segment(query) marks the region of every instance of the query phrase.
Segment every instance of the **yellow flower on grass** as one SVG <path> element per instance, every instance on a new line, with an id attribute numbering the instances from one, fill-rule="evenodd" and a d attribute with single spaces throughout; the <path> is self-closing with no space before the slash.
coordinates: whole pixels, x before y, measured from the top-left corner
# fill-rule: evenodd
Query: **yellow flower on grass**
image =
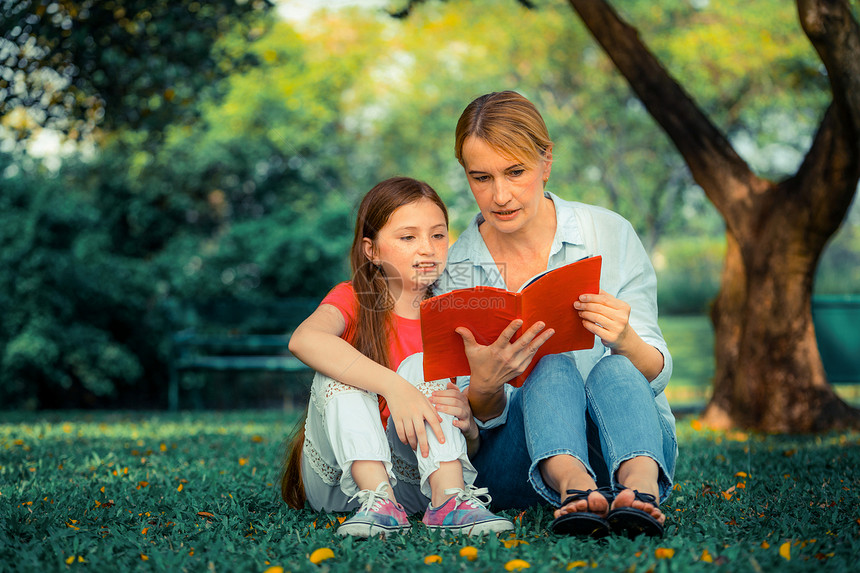
<path id="1" fill-rule="evenodd" d="M 436 554 L 431 554 L 433 555 L 429 555 L 424 558 L 424 563 L 426 564 L 441 563 L 442 561 L 442 557 Z"/>
<path id="2" fill-rule="evenodd" d="M 71 565 L 74 561 L 75 557 L 74 555 L 70 556 L 65 560 L 65 562 L 67 565 Z"/>
<path id="3" fill-rule="evenodd" d="M 515 547 L 519 545 L 529 545 L 528 541 L 517 539 L 508 539 L 503 541 L 505 548 L 510 548 Z"/>
<path id="4" fill-rule="evenodd" d="M 247 464 L 248 460 L 248 458 L 242 457 L 240 457 L 238 461 L 239 465 L 243 466 Z"/>
<path id="5" fill-rule="evenodd" d="M 309 559 L 312 563 L 317 564 L 328 559 L 334 558 L 334 552 L 329 548 L 326 547 L 322 548 L 318 548 L 310 555 Z"/>
<path id="6" fill-rule="evenodd" d="M 713 558 L 712 556 L 707 549 L 704 549 L 701 555 L 699 560 L 703 562 L 711 563 L 713 562 Z"/>
<path id="7" fill-rule="evenodd" d="M 518 559 L 514 559 L 509 561 L 505 564 L 505 570 L 510 571 L 517 571 L 523 569 L 530 568 L 530 564 L 524 560 Z"/>
<path id="8" fill-rule="evenodd" d="M 790 561 L 791 557 L 790 553 L 791 543 L 790 541 L 786 541 L 780 546 L 779 551 L 780 556 Z"/>
<path id="9" fill-rule="evenodd" d="M 568 563 L 566 570 L 570 570 L 576 568 L 582 567 L 586 567 L 588 566 L 587 562 L 580 560 Z"/>
<path id="10" fill-rule="evenodd" d="M 671 559 L 675 553 L 675 549 L 659 547 L 655 551 L 655 557 L 658 559 Z"/>
<path id="11" fill-rule="evenodd" d="M 767 541 L 763 541 L 761 544 L 761 546 L 763 549 L 767 549 L 771 546 L 770 545 Z"/>
<path id="12" fill-rule="evenodd" d="M 264 571 L 264 573 L 284 573 L 284 568 L 280 566 L 271 566 Z"/>
<path id="13" fill-rule="evenodd" d="M 150 560 L 149 559 L 149 557 L 147 555 L 143 554 L 140 555 L 141 560 L 146 561 Z"/>
<path id="14" fill-rule="evenodd" d="M 460 556 L 464 557 L 470 561 L 473 561 L 477 559 L 478 551 L 477 547 L 471 546 L 466 546 L 461 548 L 459 552 Z"/>

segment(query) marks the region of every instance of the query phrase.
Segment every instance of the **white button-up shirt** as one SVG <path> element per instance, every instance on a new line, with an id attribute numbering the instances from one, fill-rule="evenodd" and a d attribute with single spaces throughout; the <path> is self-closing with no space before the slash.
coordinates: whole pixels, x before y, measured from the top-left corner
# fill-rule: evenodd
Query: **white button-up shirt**
<path id="1" fill-rule="evenodd" d="M 600 287 L 631 306 L 629 325 L 644 341 L 658 349 L 664 357 L 664 366 L 659 375 L 650 383 L 659 413 L 674 427 L 674 418 L 664 393 L 672 372 L 672 359 L 657 322 L 657 286 L 655 272 L 645 250 L 630 223 L 618 214 L 603 208 L 576 202 L 567 201 L 547 192 L 555 206 L 557 225 L 546 270 L 551 270 L 587 257 L 602 255 Z M 479 231 L 479 225 L 485 222 L 480 212 L 449 250 L 447 268 L 435 287 L 437 294 L 481 285 L 507 289 L 502 269 L 497 266 Z M 592 349 L 571 352 L 584 381 L 596 363 L 610 352 L 596 336 Z M 493 428 L 506 422 L 509 399 L 500 417 L 483 422 L 478 421 L 479 427 Z M 469 377 L 459 377 L 458 384 L 462 390 L 469 386 Z M 510 398 L 514 388 L 506 383 L 506 397 Z"/>

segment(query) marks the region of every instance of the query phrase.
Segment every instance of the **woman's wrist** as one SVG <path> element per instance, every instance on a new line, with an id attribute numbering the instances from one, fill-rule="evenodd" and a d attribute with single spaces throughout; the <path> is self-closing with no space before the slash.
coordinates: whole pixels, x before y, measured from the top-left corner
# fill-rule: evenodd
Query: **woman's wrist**
<path id="1" fill-rule="evenodd" d="M 497 417 L 503 413 L 506 402 L 506 396 L 503 388 L 492 391 L 488 391 L 473 390 L 470 385 L 468 399 L 473 415 L 473 417 L 484 422 Z"/>
<path id="2" fill-rule="evenodd" d="M 613 348 L 611 353 L 621 355 L 627 357 L 633 364 L 646 378 L 650 382 L 656 378 L 664 368 L 664 358 L 662 353 L 656 348 L 642 339 L 635 332 L 631 330 L 632 335 L 626 340 L 627 344 L 622 347 Z"/>

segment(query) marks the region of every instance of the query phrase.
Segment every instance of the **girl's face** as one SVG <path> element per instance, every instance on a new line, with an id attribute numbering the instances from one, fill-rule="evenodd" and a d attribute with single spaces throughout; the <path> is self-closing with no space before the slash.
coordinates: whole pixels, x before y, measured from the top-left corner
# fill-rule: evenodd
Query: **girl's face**
<path id="1" fill-rule="evenodd" d="M 472 193 L 486 222 L 499 232 L 510 233 L 523 229 L 534 217 L 539 210 L 544 197 L 543 193 L 544 183 L 549 176 L 552 162 L 551 149 L 547 153 L 547 158 L 535 161 L 510 159 L 502 155 L 483 140 L 471 135 L 464 141 L 462 153 L 464 167 Z"/>
<path id="2" fill-rule="evenodd" d="M 394 211 L 387 222 L 378 233 L 375 243 L 368 238 L 364 239 L 365 254 L 370 261 L 383 266 L 391 288 L 412 291 L 423 290 L 437 280 L 444 270 L 447 258 L 448 242 L 448 231 L 443 211 L 430 199 L 421 199 L 417 201 L 400 207 Z"/>

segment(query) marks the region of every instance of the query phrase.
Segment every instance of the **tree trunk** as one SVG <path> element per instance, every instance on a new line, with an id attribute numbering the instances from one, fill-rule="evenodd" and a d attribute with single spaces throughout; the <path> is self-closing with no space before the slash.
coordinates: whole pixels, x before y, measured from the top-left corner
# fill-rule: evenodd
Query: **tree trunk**
<path id="1" fill-rule="evenodd" d="M 717 129 L 642 43 L 636 30 L 623 22 L 607 3 L 601 0 L 568 0 L 650 112 L 679 149 L 695 179 L 726 220 L 727 250 L 721 288 L 712 312 L 715 331 L 716 371 L 713 396 L 703 415 L 707 424 L 723 428 L 734 426 L 776 432 L 806 432 L 860 425 L 860 412 L 841 401 L 828 384 L 817 347 L 811 313 L 811 295 L 815 269 L 824 246 L 844 218 L 860 178 L 860 32 L 845 0 L 798 0 L 801 21 L 827 69 L 834 98 L 801 168 L 794 177 L 777 184 L 758 178 Z"/>

